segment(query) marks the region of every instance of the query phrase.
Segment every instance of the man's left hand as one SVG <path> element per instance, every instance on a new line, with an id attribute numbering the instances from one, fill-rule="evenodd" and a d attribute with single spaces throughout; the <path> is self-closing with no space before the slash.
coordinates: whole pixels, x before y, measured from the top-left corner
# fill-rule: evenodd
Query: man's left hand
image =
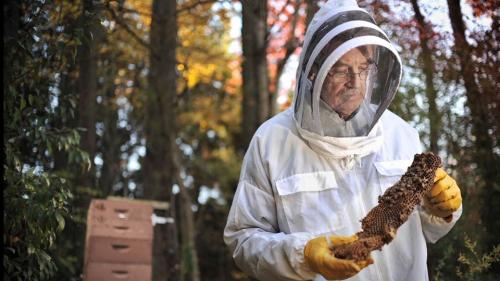
<path id="1" fill-rule="evenodd" d="M 456 181 L 445 172 L 442 168 L 437 168 L 434 180 L 434 184 L 430 191 L 424 196 L 424 207 L 432 214 L 442 218 L 449 222 L 452 220 L 452 213 L 456 211 L 461 206 L 462 200 L 461 193 Z"/>

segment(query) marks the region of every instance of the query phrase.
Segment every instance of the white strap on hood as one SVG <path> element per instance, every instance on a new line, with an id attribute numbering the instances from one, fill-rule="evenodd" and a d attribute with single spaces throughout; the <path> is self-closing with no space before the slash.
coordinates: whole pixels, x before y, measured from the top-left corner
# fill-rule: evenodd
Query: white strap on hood
<path id="1" fill-rule="evenodd" d="M 347 11 L 351 11 L 355 10 L 367 13 L 364 9 L 359 8 L 356 0 L 329 0 L 321 6 L 322 7 L 318 10 L 309 24 L 307 31 L 305 35 L 304 42 L 302 49 L 307 49 L 312 36 L 319 26 L 323 23 L 325 19 L 334 15 L 340 13 Z M 304 57 L 304 53 L 302 52 L 299 59 L 299 65 L 302 65 Z"/>

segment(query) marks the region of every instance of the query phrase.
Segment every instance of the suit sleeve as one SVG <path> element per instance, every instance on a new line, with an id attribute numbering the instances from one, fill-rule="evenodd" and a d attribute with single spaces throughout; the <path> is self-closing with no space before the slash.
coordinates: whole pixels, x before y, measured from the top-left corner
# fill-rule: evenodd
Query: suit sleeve
<path id="1" fill-rule="evenodd" d="M 434 243 L 438 241 L 442 237 L 448 233 L 453 227 L 461 216 L 463 208 L 462 204 L 457 211 L 452 214 L 452 221 L 448 222 L 441 218 L 433 215 L 428 212 L 421 206 L 419 212 L 421 220 L 422 227 L 426 241 L 430 243 Z"/>
<path id="2" fill-rule="evenodd" d="M 273 194 L 271 184 L 259 150 L 258 137 L 254 137 L 244 159 L 239 183 L 232 203 L 224 233 L 224 240 L 230 249 L 235 262 L 239 268 L 249 275 L 260 280 L 304 280 L 313 279 L 315 275 L 308 267 L 304 260 L 303 252 L 305 244 L 313 237 L 308 233 L 300 233 L 286 234 L 280 231 L 277 221 L 275 198 Z"/>
<path id="3" fill-rule="evenodd" d="M 425 210 L 423 207 L 419 206 L 419 213 L 421 221 L 423 233 L 425 238 L 427 242 L 432 243 L 436 242 L 450 231 L 456 223 L 460 217 L 462 213 L 462 204 L 458 210 L 453 213 L 452 221 L 448 222 L 441 218 L 433 215 Z M 418 140 L 419 145 L 417 153 L 422 153 L 423 147 L 418 136 L 418 133 L 415 132 Z"/>

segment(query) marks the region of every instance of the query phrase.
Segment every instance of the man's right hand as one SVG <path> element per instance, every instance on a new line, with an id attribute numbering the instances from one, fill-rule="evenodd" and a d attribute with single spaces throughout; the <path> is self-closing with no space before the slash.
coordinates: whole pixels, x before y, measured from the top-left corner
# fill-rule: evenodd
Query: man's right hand
<path id="1" fill-rule="evenodd" d="M 327 279 L 332 280 L 343 280 L 353 276 L 367 266 L 373 263 L 371 257 L 363 261 L 356 261 L 336 258 L 333 254 L 329 246 L 337 246 L 352 243 L 358 239 L 356 235 L 345 237 L 341 236 L 319 237 L 309 240 L 304 249 L 304 256 L 306 261 L 312 270 L 320 274 Z M 330 238 L 331 244 L 326 240 Z"/>

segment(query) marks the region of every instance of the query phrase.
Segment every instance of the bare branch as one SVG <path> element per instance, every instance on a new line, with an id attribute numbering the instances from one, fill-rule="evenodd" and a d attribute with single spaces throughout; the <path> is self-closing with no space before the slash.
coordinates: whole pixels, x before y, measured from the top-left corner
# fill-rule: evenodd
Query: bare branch
<path id="1" fill-rule="evenodd" d="M 200 0 L 200 1 L 192 3 L 191 3 L 188 5 L 181 6 L 176 12 L 179 14 L 184 12 L 188 12 L 193 9 L 200 5 L 208 4 L 218 2 L 218 0 Z M 219 1 L 221 2 L 225 2 L 223 1 Z"/>
<path id="2" fill-rule="evenodd" d="M 132 30 L 132 29 L 125 21 L 124 22 L 122 17 L 118 16 L 115 11 L 111 6 L 109 0 L 106 4 L 106 8 L 110 13 L 112 17 L 116 22 L 119 25 L 124 28 L 126 32 L 130 34 L 136 41 L 144 47 L 149 49 L 150 47 L 149 43 L 147 42 Z"/>
<path id="3" fill-rule="evenodd" d="M 105 3 L 108 5 L 112 2 L 116 2 L 119 6 L 120 13 L 121 12 L 128 14 L 133 14 L 150 17 L 152 16 L 152 14 L 147 12 L 143 12 L 128 8 L 124 7 L 123 3 L 120 2 L 122 1 L 114 0 L 109 0 Z"/>

